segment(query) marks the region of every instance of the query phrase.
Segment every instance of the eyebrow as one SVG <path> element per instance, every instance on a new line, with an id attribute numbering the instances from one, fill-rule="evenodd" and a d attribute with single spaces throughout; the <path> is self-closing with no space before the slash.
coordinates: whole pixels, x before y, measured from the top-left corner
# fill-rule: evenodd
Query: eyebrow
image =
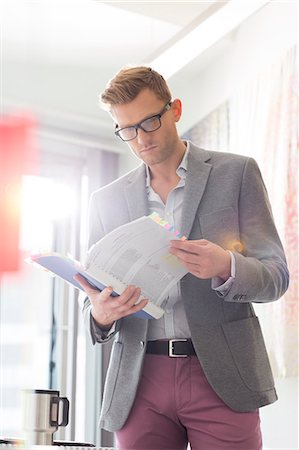
<path id="1" fill-rule="evenodd" d="M 120 129 L 126 128 L 133 127 L 152 117 L 160 114 L 160 112 L 156 112 L 158 113 L 151 114 L 145 117 L 141 120 L 139 122 L 135 122 L 135 123 L 131 125 L 127 125 L 120 127 L 119 124 L 115 123 L 115 129 L 121 128 Z"/>

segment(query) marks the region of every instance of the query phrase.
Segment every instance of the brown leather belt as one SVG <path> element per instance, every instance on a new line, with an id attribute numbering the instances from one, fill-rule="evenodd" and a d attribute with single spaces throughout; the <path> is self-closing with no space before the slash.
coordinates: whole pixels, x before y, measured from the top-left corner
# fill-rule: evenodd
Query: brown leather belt
<path id="1" fill-rule="evenodd" d="M 165 355 L 171 357 L 185 357 L 193 355 L 196 355 L 191 339 L 173 339 L 169 340 L 161 340 L 149 341 L 147 342 L 146 353 L 150 354 Z"/>

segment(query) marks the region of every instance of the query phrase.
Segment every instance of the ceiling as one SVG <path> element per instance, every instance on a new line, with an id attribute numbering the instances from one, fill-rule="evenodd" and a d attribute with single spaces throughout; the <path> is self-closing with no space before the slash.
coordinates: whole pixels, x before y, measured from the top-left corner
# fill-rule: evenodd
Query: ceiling
<path id="1" fill-rule="evenodd" d="M 207 10 L 213 4 L 218 3 L 214 0 L 208 1 L 182 1 L 164 0 L 164 2 L 152 0 L 150 1 L 134 1 L 128 2 L 124 1 L 118 2 L 104 2 L 107 4 L 113 4 L 113 6 L 135 13 L 177 25 L 181 28 L 185 26 Z"/>
<path id="2" fill-rule="evenodd" d="M 1 11 L 3 31 L 4 57 L 31 60 L 37 59 L 50 63 L 102 65 L 113 64 L 117 58 L 121 65 L 123 61 L 134 63 L 145 60 L 153 52 L 214 3 L 213 1 L 205 3 L 199 2 L 103 2 L 95 0 L 76 0 L 72 2 L 68 0 L 3 0 L 1 4 Z"/>
<path id="3" fill-rule="evenodd" d="M 1 7 L 3 47 L 3 57 L 9 60 L 16 59 L 51 64 L 64 64 L 98 66 L 104 67 L 115 66 L 119 67 L 124 64 L 149 63 L 171 40 L 175 39 L 199 22 L 211 15 L 218 9 L 227 3 L 226 1 L 167 1 L 123 2 L 103 2 L 96 0 L 2 0 Z"/>
<path id="4" fill-rule="evenodd" d="M 2 64 L 13 67 L 3 72 L 7 74 L 3 87 L 5 101 L 6 85 L 8 103 L 20 102 L 41 108 L 78 114 L 85 118 L 100 117 L 104 126 L 111 127 L 109 119 L 103 112 L 98 113 L 98 105 L 93 105 L 95 92 L 101 91 L 108 79 L 122 66 L 128 64 L 150 64 L 168 78 L 173 74 L 167 75 L 155 60 L 181 44 L 187 36 L 199 31 L 200 33 L 187 48 L 193 52 L 188 61 L 184 62 L 184 71 L 178 73 L 185 83 L 187 73 L 197 75 L 202 69 L 223 54 L 225 48 L 232 44 L 237 27 L 248 17 L 267 2 L 266 0 L 176 1 L 110 1 L 106 2 L 95 0 L 0 0 L 0 17 L 2 32 Z M 233 21 L 239 13 L 245 11 L 247 5 L 254 5 L 253 10 Z M 174 65 L 181 63 L 185 52 L 181 49 L 178 57 L 173 59 Z M 225 22 L 229 25 L 219 33 Z M 209 20 L 212 26 L 207 28 Z M 23 77 L 18 76 L 21 70 Z M 226 10 L 226 14 L 219 15 Z M 209 33 L 209 40 L 205 41 Z"/>

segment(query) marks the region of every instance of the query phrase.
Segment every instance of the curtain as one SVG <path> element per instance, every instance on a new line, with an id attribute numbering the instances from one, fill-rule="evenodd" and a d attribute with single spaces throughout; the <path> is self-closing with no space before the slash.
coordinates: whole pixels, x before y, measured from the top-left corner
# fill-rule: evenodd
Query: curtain
<path id="1" fill-rule="evenodd" d="M 225 103 L 189 131 L 186 136 L 204 148 L 231 152 L 254 157 L 259 164 L 270 198 L 275 222 L 286 252 L 291 278 L 290 286 L 283 298 L 276 302 L 260 305 L 256 303 L 255 308 L 260 318 L 273 370 L 276 377 L 297 376 L 298 372 L 298 241 L 297 227 L 298 211 L 297 205 L 298 193 L 298 156 L 297 152 L 298 144 L 297 122 L 298 112 L 298 73 L 296 48 L 291 48 L 280 60 L 266 68 L 253 79 L 239 87 Z"/>
<path id="2" fill-rule="evenodd" d="M 214 111 L 212 112 L 186 133 L 183 137 L 185 139 L 190 139 L 199 146 L 203 148 L 225 151 L 230 151 L 229 128 L 229 102 L 226 101 Z"/>

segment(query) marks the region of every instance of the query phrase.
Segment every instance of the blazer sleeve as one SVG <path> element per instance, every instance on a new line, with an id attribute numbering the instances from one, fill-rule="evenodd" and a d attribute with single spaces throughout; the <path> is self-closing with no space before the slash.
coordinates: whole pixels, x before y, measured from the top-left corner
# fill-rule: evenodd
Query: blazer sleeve
<path id="1" fill-rule="evenodd" d="M 242 253 L 234 252 L 236 263 L 236 271 L 235 280 L 231 288 L 225 297 L 225 301 L 240 302 L 268 302 L 279 299 L 288 288 L 289 276 L 285 254 L 275 226 L 268 196 L 261 174 L 256 162 L 249 157 L 244 166 L 239 198 L 239 220 L 240 238 L 243 249 Z"/>
<path id="2" fill-rule="evenodd" d="M 91 196 L 89 204 L 88 213 L 88 248 L 89 248 L 105 235 L 105 231 L 101 220 L 99 211 L 100 207 L 98 200 L 97 202 L 98 193 L 94 192 Z"/>
<path id="3" fill-rule="evenodd" d="M 83 315 L 85 326 L 93 344 L 99 343 L 103 343 L 107 342 L 112 339 L 119 330 L 121 322 L 122 321 L 118 321 L 114 324 L 113 331 L 107 333 L 99 328 L 95 322 L 91 314 L 91 305 L 90 301 L 88 297 L 86 297 L 83 304 Z M 88 249 L 106 234 L 100 218 L 99 209 L 99 205 L 96 199 L 97 193 L 95 192 L 91 197 L 89 205 L 88 220 Z"/>

